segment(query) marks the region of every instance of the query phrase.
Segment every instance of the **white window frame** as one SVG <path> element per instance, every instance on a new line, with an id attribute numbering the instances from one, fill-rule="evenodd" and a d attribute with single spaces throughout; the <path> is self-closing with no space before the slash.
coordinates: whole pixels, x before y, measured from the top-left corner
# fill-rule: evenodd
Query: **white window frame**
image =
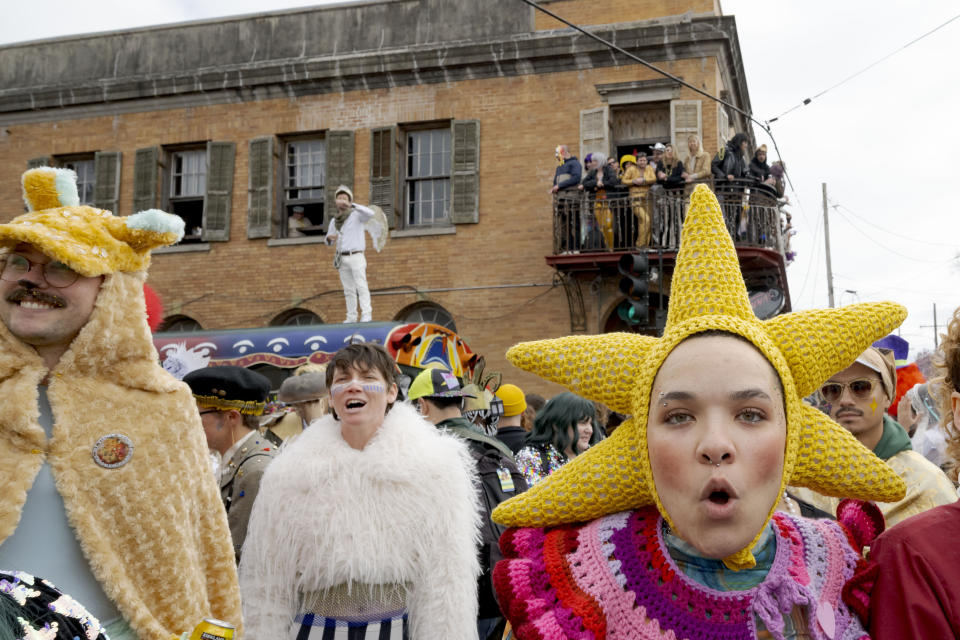
<path id="1" fill-rule="evenodd" d="M 406 130 L 405 137 L 403 208 L 404 212 L 404 226 L 413 228 L 424 227 L 447 226 L 451 224 L 452 152 L 452 132 L 449 125 L 445 127 Z M 414 192 L 427 185 L 431 184 L 431 197 L 413 199 Z M 421 146 L 415 147 L 418 143 L 422 145 L 424 139 L 429 140 L 430 148 L 425 150 Z M 438 186 L 442 188 L 438 199 L 434 190 Z M 425 160 L 429 166 L 423 165 Z"/>

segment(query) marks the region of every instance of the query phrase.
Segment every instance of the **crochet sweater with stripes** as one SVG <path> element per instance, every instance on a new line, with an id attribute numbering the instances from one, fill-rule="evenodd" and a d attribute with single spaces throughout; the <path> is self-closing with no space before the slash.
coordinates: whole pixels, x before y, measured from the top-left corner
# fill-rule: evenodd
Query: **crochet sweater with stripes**
<path id="1" fill-rule="evenodd" d="M 852 545 L 858 544 L 843 526 L 828 520 L 809 520 L 777 512 L 772 519 L 778 547 L 770 570 L 762 582 L 749 590 L 721 592 L 704 586 L 684 575 L 671 558 L 662 536 L 662 518 L 654 507 L 608 515 L 583 525 L 566 525 L 550 528 L 512 528 L 500 540 L 505 559 L 495 567 L 494 582 L 500 602 L 518 640 L 684 639 L 713 640 L 742 640 L 758 638 L 758 619 L 769 635 L 780 640 L 784 637 L 784 617 L 800 607 L 810 637 L 837 640 L 868 638 L 858 618 L 844 602 L 841 590 L 863 561 Z"/>

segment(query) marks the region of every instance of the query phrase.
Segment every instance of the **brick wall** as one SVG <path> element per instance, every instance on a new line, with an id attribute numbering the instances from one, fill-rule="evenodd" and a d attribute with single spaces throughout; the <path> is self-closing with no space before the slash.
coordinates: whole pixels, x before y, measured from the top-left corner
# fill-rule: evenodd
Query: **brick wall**
<path id="1" fill-rule="evenodd" d="M 29 158 L 106 150 L 123 152 L 118 214 L 132 214 L 134 153 L 140 147 L 208 141 L 236 141 L 231 241 L 211 244 L 210 252 L 156 254 L 148 280 L 164 300 L 167 315 L 187 314 L 208 329 L 265 325 L 284 310 L 297 307 L 313 310 L 328 322 L 342 322 L 345 311 L 338 275 L 332 266 L 333 250 L 320 244 L 267 247 L 267 239 L 247 240 L 246 227 L 249 140 L 261 136 L 291 134 L 345 128 L 355 132 L 355 192 L 360 203 L 369 202 L 370 128 L 434 120 L 473 119 L 480 120 L 480 224 L 456 226 L 456 234 L 392 238 L 382 253 L 366 253 L 375 320 L 390 320 L 405 307 L 424 299 L 438 303 L 454 315 L 458 331 L 472 348 L 487 357 L 488 367 L 526 390 L 552 395 L 560 388 L 512 368 L 503 357 L 507 348 L 518 341 L 560 336 L 570 333 L 569 311 L 563 289 L 544 286 L 497 288 L 506 285 L 550 285 L 555 273 L 543 260 L 552 249 L 552 225 L 549 189 L 555 166 L 552 150 L 557 143 L 579 148 L 579 110 L 603 105 L 594 85 L 657 78 L 652 72 L 632 65 L 591 70 L 466 81 L 366 92 L 277 99 L 10 126 L 0 130 L 0 195 L 5 205 L 0 218 L 8 220 L 22 211 L 19 178 Z M 715 59 L 665 61 L 663 67 L 710 92 L 717 90 Z M 716 105 L 703 102 L 704 147 L 709 151 L 716 149 Z M 584 287 L 589 332 L 598 331 L 598 299 Z M 683 89 L 678 99 L 698 99 L 698 95 Z M 456 289 L 419 295 L 415 290 Z"/>

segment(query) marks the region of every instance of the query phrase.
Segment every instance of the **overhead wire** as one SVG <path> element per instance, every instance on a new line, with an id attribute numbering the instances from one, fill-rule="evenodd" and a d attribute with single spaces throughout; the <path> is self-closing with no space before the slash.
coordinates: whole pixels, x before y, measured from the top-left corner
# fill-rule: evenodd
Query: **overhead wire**
<path id="1" fill-rule="evenodd" d="M 904 240 L 921 244 L 927 244 L 933 246 L 937 246 L 950 247 L 954 249 L 960 248 L 960 243 L 955 242 L 951 243 L 937 242 L 929 240 L 922 240 L 906 237 L 900 232 L 890 230 L 882 227 L 864 216 L 860 215 L 841 204 L 835 204 L 834 207 L 838 207 L 843 209 L 849 214 L 857 218 L 880 231 L 896 236 L 900 240 Z"/>
<path id="2" fill-rule="evenodd" d="M 884 56 L 863 68 L 818 93 L 812 97 L 806 98 L 799 103 L 777 116 L 766 121 L 767 124 L 772 123 L 801 107 L 809 104 L 816 99 L 857 77 L 888 59 L 894 55 L 945 27 L 960 18 L 960 14 L 957 14 L 943 23 Z"/>
<path id="3" fill-rule="evenodd" d="M 889 247 L 878 241 L 872 237 L 855 224 L 843 213 L 837 207 L 833 207 L 836 212 L 852 227 L 874 244 L 892 254 L 907 260 L 925 263 L 942 263 L 947 262 L 944 260 L 931 260 L 909 256 Z"/>
<path id="4" fill-rule="evenodd" d="M 797 295 L 797 300 L 802 299 L 803 294 L 806 290 L 806 287 L 808 282 L 812 267 L 819 252 L 819 246 L 818 241 L 820 232 L 822 225 L 822 218 L 818 218 L 811 247 L 811 253 L 813 254 L 808 264 L 803 283 L 799 292 Z"/>
<path id="5" fill-rule="evenodd" d="M 593 33 L 541 6 L 533 0 L 519 0 L 522 2 L 547 15 L 573 29 L 657 73 L 709 99 L 727 107 L 741 114 L 764 130 L 770 138 L 778 157 L 782 158 L 778 145 L 769 125 L 753 116 L 750 112 L 744 110 L 687 82 L 681 78 L 646 61 L 611 42 Z M 789 175 L 784 164 L 784 175 L 791 189 L 796 193 Z"/>

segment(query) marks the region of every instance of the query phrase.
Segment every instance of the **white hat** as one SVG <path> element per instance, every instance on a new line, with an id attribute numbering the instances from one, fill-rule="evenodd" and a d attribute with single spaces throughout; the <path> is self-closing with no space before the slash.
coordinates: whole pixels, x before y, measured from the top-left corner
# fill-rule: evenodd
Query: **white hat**
<path id="1" fill-rule="evenodd" d="M 351 202 L 355 200 L 352 191 L 347 185 L 341 185 L 337 187 L 335 193 L 335 197 L 341 193 L 345 193 L 349 197 Z"/>

